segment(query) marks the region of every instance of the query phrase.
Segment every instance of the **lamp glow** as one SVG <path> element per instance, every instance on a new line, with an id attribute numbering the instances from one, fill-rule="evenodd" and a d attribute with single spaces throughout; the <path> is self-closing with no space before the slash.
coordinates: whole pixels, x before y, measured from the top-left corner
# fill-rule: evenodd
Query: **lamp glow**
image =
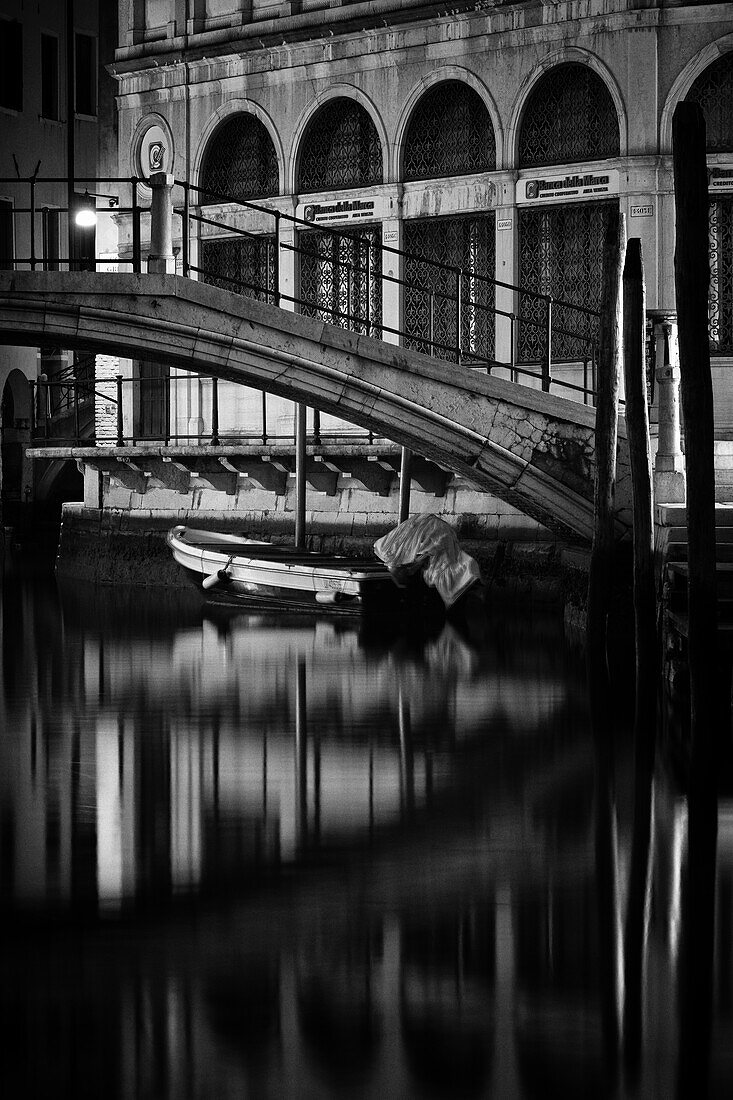
<path id="1" fill-rule="evenodd" d="M 96 225 L 97 218 L 95 209 L 89 206 L 82 206 L 77 212 L 75 216 L 75 223 L 81 227 L 91 227 Z"/>

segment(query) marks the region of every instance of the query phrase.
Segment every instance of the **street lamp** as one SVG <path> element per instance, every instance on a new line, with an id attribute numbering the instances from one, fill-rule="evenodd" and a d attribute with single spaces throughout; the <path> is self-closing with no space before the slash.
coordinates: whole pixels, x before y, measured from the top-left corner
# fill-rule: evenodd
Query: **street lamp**
<path id="1" fill-rule="evenodd" d="M 74 221 L 77 226 L 84 228 L 90 228 L 96 225 L 97 218 L 96 211 L 96 196 L 90 196 L 87 190 L 83 196 L 75 195 L 75 210 Z"/>
<path id="2" fill-rule="evenodd" d="M 110 209 L 114 209 L 119 203 L 118 196 L 108 196 L 90 193 L 86 189 L 83 196 L 75 193 L 75 208 L 74 221 L 77 226 L 84 228 L 91 228 L 97 224 L 96 199 L 107 199 Z"/>

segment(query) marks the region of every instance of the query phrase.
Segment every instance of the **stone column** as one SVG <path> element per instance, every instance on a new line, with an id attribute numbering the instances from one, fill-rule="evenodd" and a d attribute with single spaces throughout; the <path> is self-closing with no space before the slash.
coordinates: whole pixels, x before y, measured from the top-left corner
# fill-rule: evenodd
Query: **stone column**
<path id="1" fill-rule="evenodd" d="M 389 217 L 382 221 L 382 242 L 385 247 L 382 253 L 382 308 L 383 338 L 386 343 L 401 344 L 400 333 L 403 327 L 403 299 L 401 281 L 404 273 L 404 257 L 398 253 L 402 248 L 402 223 L 399 217 Z"/>
<path id="2" fill-rule="evenodd" d="M 499 282 L 514 285 L 516 281 L 518 229 L 518 209 L 515 204 L 516 173 L 512 171 L 495 183 L 496 252 L 495 277 Z M 512 324 L 511 316 L 519 309 L 518 296 L 514 290 L 504 286 L 496 286 L 495 305 L 501 312 L 496 314 L 495 329 L 495 359 L 501 363 L 512 364 L 517 338 L 516 324 Z M 503 372 L 498 372 L 500 378 L 506 376 Z"/>
<path id="3" fill-rule="evenodd" d="M 402 190 L 400 186 L 397 198 L 391 204 L 393 216 L 385 218 L 382 223 L 382 244 L 387 247 L 382 249 L 382 318 L 383 328 L 382 337 L 385 342 L 399 345 L 403 342 L 400 334 L 404 328 L 404 299 L 402 282 L 404 275 L 403 239 L 401 214 Z M 404 522 L 410 515 L 412 451 L 403 445 L 401 452 L 398 507 L 398 522 Z"/>
<path id="4" fill-rule="evenodd" d="M 652 352 L 654 356 L 655 376 L 658 392 L 658 443 L 654 467 L 654 496 L 656 504 L 669 503 L 684 503 L 686 498 L 685 470 L 681 442 L 679 395 L 680 375 L 678 352 L 676 316 L 669 314 L 661 317 L 653 314 Z"/>
<path id="5" fill-rule="evenodd" d="M 173 206 L 172 191 L 174 178 L 172 174 L 161 172 L 151 174 L 148 181 L 152 189 L 151 226 L 151 235 L 150 252 L 148 258 L 148 274 L 176 274 L 176 258 L 173 252 L 173 243 L 172 224 Z"/>
<path id="6" fill-rule="evenodd" d="M 295 304 L 300 292 L 299 287 L 299 255 L 293 250 L 297 245 L 297 231 L 294 223 L 282 217 L 279 222 L 279 240 L 275 242 L 275 247 L 279 249 L 279 259 L 278 263 L 279 281 L 278 291 L 281 296 L 280 303 L 281 308 L 293 312 L 299 312 L 299 307 Z"/>

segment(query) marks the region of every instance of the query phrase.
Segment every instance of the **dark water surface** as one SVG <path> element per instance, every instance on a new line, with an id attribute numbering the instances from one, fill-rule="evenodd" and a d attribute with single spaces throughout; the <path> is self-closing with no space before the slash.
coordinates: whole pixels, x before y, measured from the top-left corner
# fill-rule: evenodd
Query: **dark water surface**
<path id="1" fill-rule="evenodd" d="M 593 749 L 582 655 L 567 648 L 559 611 L 497 608 L 471 637 L 449 626 L 420 635 L 302 617 L 216 615 L 185 594 L 59 589 L 51 579 L 28 579 L 6 567 L 2 601 L 2 691 L 0 695 L 0 857 L 2 1050 L 0 1084 L 7 1097 L 283 1098 L 340 1097 L 669 1097 L 678 1093 L 680 1051 L 686 1052 L 702 1096 L 709 1044 L 711 1094 L 733 1096 L 733 809 L 721 803 L 711 1024 L 704 1011 L 678 1012 L 678 975 L 686 946 L 682 889 L 687 827 L 686 801 L 658 766 L 654 784 L 649 877 L 641 892 L 631 883 L 633 756 L 628 728 L 620 727 L 613 762 Z M 634 904 L 642 916 L 638 943 L 623 931 Z"/>

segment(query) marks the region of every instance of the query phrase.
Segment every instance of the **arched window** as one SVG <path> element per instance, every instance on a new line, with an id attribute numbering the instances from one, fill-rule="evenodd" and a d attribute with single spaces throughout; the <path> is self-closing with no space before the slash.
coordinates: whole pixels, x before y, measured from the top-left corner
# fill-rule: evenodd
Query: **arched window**
<path id="1" fill-rule="evenodd" d="M 219 125 L 208 143 L 201 172 L 202 204 L 219 201 L 218 196 L 241 200 L 255 199 L 278 194 L 278 165 L 274 145 L 264 125 L 252 114 L 241 112 L 232 116 Z"/>
<path id="2" fill-rule="evenodd" d="M 709 333 L 711 354 L 733 354 L 733 193 L 724 189 L 710 193 L 709 210 L 709 246 L 711 275 L 709 294 Z M 686 99 L 699 103 L 704 116 L 706 127 L 706 146 L 709 153 L 733 152 L 733 53 L 728 53 L 706 68 L 694 82 Z M 713 183 L 721 169 L 713 167 L 710 178 Z"/>
<path id="3" fill-rule="evenodd" d="M 367 112 L 355 101 L 342 97 L 327 103 L 319 109 L 309 123 L 302 141 L 297 187 L 300 193 L 369 186 L 383 183 L 382 150 L 376 127 Z"/>
<path id="4" fill-rule="evenodd" d="M 619 156 L 620 140 L 618 118 L 612 98 L 601 78 L 586 66 L 578 63 L 566 63 L 552 68 L 537 83 L 529 96 L 521 126 L 519 142 L 519 166 L 525 168 L 574 163 Z"/>
<path id="5" fill-rule="evenodd" d="M 475 91 L 459 81 L 449 80 L 437 84 L 422 97 L 412 114 L 406 134 L 404 148 L 403 180 L 409 181 L 491 171 L 495 170 L 496 158 L 495 137 L 491 120 L 483 101 Z"/>
<path id="6" fill-rule="evenodd" d="M 699 103 L 703 111 L 706 124 L 706 143 L 708 152 L 722 152 L 733 151 L 733 111 L 730 107 L 733 103 L 733 51 L 721 57 L 702 72 L 695 81 L 686 98 Z"/>

